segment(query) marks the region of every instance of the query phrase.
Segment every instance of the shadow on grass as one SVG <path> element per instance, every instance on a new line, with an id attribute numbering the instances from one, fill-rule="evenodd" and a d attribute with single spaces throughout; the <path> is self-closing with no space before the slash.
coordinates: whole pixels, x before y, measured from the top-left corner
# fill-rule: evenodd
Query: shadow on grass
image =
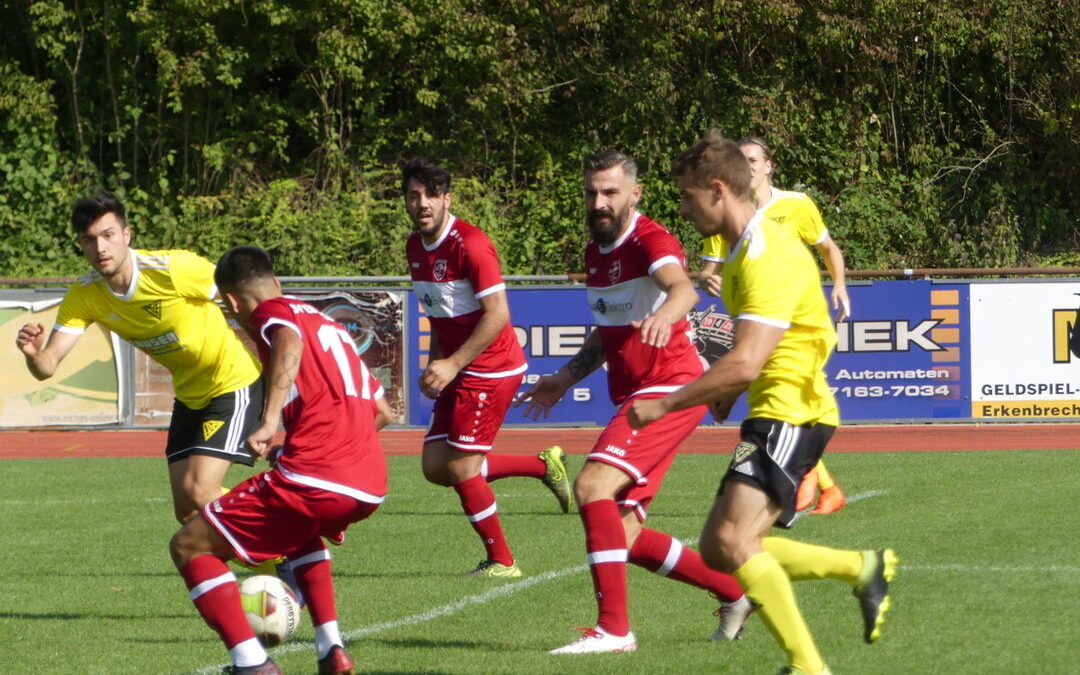
<path id="1" fill-rule="evenodd" d="M 115 615 L 94 613 L 63 613 L 59 612 L 49 613 L 0 612 L 0 619 L 33 620 L 53 620 L 68 621 L 91 620 L 112 620 L 127 621 L 147 619 L 188 619 L 192 618 L 190 614 L 160 614 L 150 615 L 116 614 Z"/>

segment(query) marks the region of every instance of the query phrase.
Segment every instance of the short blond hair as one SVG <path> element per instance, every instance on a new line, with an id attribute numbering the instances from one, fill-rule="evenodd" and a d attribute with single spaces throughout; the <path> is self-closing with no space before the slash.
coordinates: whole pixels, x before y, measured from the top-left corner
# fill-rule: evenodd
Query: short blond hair
<path id="1" fill-rule="evenodd" d="M 737 197 L 749 199 L 750 195 L 750 166 L 736 142 L 725 137 L 717 130 L 713 130 L 694 145 L 680 153 L 673 163 L 672 172 L 676 178 L 688 176 L 693 184 L 699 187 L 706 187 L 713 180 L 720 180 L 727 184 Z"/>

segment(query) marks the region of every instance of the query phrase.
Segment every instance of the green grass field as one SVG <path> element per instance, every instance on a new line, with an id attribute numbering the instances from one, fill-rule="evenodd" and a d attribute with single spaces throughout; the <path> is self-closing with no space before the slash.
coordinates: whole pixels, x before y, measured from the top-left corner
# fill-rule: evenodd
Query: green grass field
<path id="1" fill-rule="evenodd" d="M 836 515 L 801 518 L 791 535 L 802 540 L 850 548 L 893 546 L 902 563 L 894 588 L 894 607 L 881 642 L 863 645 L 857 605 L 846 586 L 831 581 L 799 582 L 795 592 L 822 651 L 836 675 L 863 673 L 1080 673 L 1080 538 L 1080 511 L 1076 507 L 1080 451 L 832 454 L 828 464 L 854 502 Z M 635 654 L 552 657 L 545 652 L 576 637 L 573 627 L 593 625 L 595 614 L 579 518 L 558 513 L 554 498 L 537 482 L 512 478 L 495 483 L 504 527 L 526 576 L 513 582 L 460 577 L 484 556 L 452 493 L 423 482 L 417 457 L 392 457 L 390 498 L 372 519 L 352 527 L 346 545 L 334 551 L 340 621 L 359 668 L 368 673 L 774 673 L 785 661 L 758 617 L 752 618 L 741 642 L 726 645 L 710 644 L 715 604 L 705 593 L 630 566 L 631 621 L 640 645 Z M 226 651 L 197 615 L 167 555 L 167 541 L 174 530 L 163 461 L 154 459 L 72 459 L 0 461 L 0 673 L 216 673 L 227 660 Z M 689 455 L 678 458 L 651 510 L 649 525 L 686 540 L 697 537 L 726 457 Z M 272 653 L 288 673 L 315 672 L 310 621 L 306 618 L 295 638 Z M 571 471 L 580 469 L 581 457 L 572 457 Z M 246 475 L 234 468 L 233 483 Z"/>

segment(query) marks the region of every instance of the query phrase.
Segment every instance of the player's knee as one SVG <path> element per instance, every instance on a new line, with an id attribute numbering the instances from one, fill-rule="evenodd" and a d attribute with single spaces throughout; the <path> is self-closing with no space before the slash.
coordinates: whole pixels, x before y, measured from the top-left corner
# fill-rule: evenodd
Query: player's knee
<path id="1" fill-rule="evenodd" d="M 702 537 L 700 541 L 700 553 L 704 562 L 709 568 L 730 574 L 741 565 L 739 561 L 741 553 L 745 547 L 732 533 L 722 530 Z"/>
<path id="2" fill-rule="evenodd" d="M 450 476 L 445 467 L 425 464 L 422 466 L 424 478 L 430 483 L 444 487 L 449 487 L 451 484 Z"/>

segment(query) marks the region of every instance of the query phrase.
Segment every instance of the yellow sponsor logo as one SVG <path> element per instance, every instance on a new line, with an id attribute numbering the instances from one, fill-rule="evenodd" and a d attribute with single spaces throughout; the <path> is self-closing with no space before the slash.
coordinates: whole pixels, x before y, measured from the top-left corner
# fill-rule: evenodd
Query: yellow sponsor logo
<path id="1" fill-rule="evenodd" d="M 737 464 L 743 461 L 759 448 L 758 446 L 744 441 L 737 444 L 733 452 L 733 463 Z"/>
<path id="2" fill-rule="evenodd" d="M 205 441 L 211 439 L 224 424 L 224 422 L 219 420 L 205 420 L 202 425 L 203 437 Z"/>
<path id="3" fill-rule="evenodd" d="M 1022 400 L 1020 401 L 991 401 L 973 402 L 972 407 L 972 418 L 1075 418 L 1080 417 L 1080 400 L 1046 400 L 1040 401 Z"/>
<path id="4" fill-rule="evenodd" d="M 1069 342 L 1072 331 L 1080 328 L 1073 325 L 1077 315 L 1077 310 L 1073 309 L 1064 310 L 1056 308 L 1053 312 L 1053 363 L 1069 363 L 1071 359 Z"/>

